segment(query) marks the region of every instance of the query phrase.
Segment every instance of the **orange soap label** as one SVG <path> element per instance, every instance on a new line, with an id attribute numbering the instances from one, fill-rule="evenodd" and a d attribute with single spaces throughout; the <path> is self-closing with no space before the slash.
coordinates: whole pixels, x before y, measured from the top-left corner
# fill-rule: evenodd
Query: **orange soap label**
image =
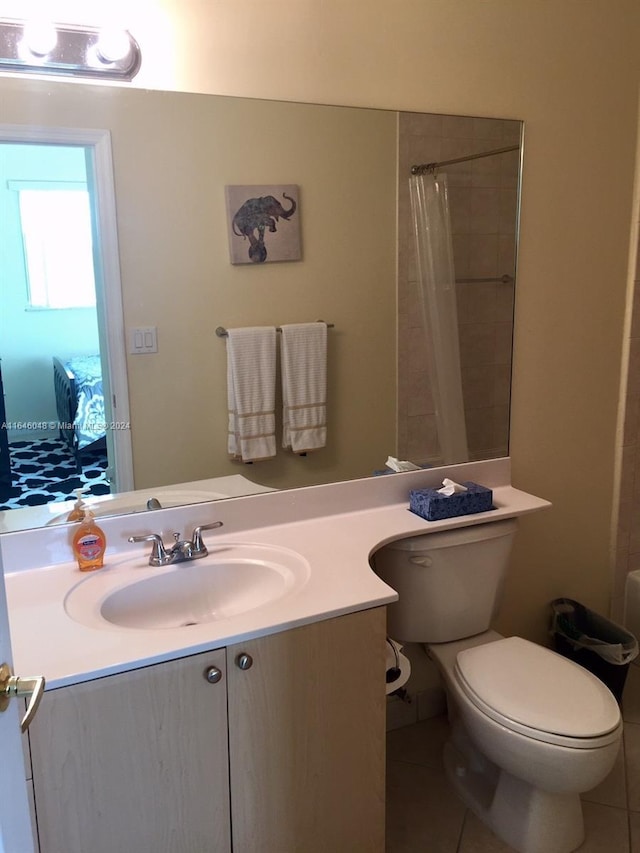
<path id="1" fill-rule="evenodd" d="M 79 555 L 85 560 L 93 560 L 100 556 L 105 546 L 104 540 L 98 535 L 94 533 L 87 533 L 76 540 L 76 548 Z"/>

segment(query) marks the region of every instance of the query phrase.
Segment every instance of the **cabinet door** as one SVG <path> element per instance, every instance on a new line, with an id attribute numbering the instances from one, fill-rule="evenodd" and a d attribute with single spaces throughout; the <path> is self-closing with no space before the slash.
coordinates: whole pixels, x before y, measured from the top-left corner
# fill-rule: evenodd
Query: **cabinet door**
<path id="1" fill-rule="evenodd" d="M 385 694 L 385 609 L 380 608 L 332 619 L 227 648 L 231 800 L 234 853 L 380 853 L 384 852 Z M 246 653 L 253 660 L 249 669 L 239 669 L 238 657 Z"/>
<path id="2" fill-rule="evenodd" d="M 226 692 L 224 678 L 218 683 L 209 683 L 204 674 L 214 665 L 224 673 L 225 661 L 224 649 L 47 692 L 30 729 L 34 786 L 41 853 L 195 853 L 226 853 L 230 850 Z"/>

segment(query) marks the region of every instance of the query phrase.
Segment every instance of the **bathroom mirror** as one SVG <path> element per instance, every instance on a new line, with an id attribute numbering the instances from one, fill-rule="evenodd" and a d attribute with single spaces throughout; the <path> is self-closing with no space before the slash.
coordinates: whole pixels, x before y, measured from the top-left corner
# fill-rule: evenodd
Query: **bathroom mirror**
<path id="1" fill-rule="evenodd" d="M 412 164 L 460 160 L 436 171 L 447 176 L 456 283 L 461 382 L 470 461 L 508 455 L 511 350 L 522 139 L 520 121 L 412 113 L 6 78 L 0 80 L 4 124 L 50 128 L 93 128 L 109 130 L 112 150 L 135 487 L 146 492 L 186 483 L 177 501 L 199 500 L 197 482 L 240 476 L 266 488 L 284 489 L 372 476 L 384 470 L 389 455 L 421 465 L 443 464 L 436 428 L 436 407 L 419 304 L 408 181 Z M 247 465 L 228 460 L 227 448 L 226 344 L 215 328 L 319 321 L 328 322 L 327 447 L 301 458 L 279 447 L 275 460 Z M 231 263 L 225 188 L 295 185 L 299 193 L 297 210 L 301 258 L 285 262 Z M 15 328 L 3 309 L 0 342 L 7 422 L 15 420 L 12 409 L 19 367 L 21 388 L 28 387 L 30 369 L 45 377 L 48 415 L 34 409 L 32 421 L 56 421 L 52 360 L 86 352 L 67 331 L 40 356 L 29 350 L 16 365 Z M 156 329 L 157 352 L 131 352 L 133 329 Z M 11 510 L 13 529 L 40 525 L 20 510 Z M 24 312 L 21 320 L 68 315 L 70 311 Z M 20 288 L 22 303 L 26 283 L 6 274 L 1 289 Z M 7 193 L 20 176 L 0 175 L 0 191 Z M 43 165 L 39 180 L 61 180 Z M 118 511 L 145 510 L 129 499 Z M 507 148 L 507 152 L 475 158 L 476 154 Z M 289 222 L 281 217 L 276 224 L 283 231 Z"/>

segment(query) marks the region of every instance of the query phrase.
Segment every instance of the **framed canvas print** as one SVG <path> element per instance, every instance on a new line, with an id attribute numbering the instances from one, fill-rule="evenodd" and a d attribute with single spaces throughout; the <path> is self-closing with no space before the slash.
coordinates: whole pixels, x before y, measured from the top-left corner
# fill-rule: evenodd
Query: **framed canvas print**
<path id="1" fill-rule="evenodd" d="M 299 187 L 295 185 L 230 185 L 225 187 L 230 256 L 231 264 L 260 264 L 268 262 L 301 260 L 300 235 Z"/>

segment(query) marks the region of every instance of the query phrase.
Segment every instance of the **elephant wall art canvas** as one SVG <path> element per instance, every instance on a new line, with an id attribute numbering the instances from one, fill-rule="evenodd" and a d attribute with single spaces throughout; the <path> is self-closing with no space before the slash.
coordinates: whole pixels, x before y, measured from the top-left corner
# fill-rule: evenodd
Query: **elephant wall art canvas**
<path id="1" fill-rule="evenodd" d="M 225 187 L 231 264 L 260 264 L 268 262 L 300 260 L 299 189 L 296 185 L 234 185 Z"/>

